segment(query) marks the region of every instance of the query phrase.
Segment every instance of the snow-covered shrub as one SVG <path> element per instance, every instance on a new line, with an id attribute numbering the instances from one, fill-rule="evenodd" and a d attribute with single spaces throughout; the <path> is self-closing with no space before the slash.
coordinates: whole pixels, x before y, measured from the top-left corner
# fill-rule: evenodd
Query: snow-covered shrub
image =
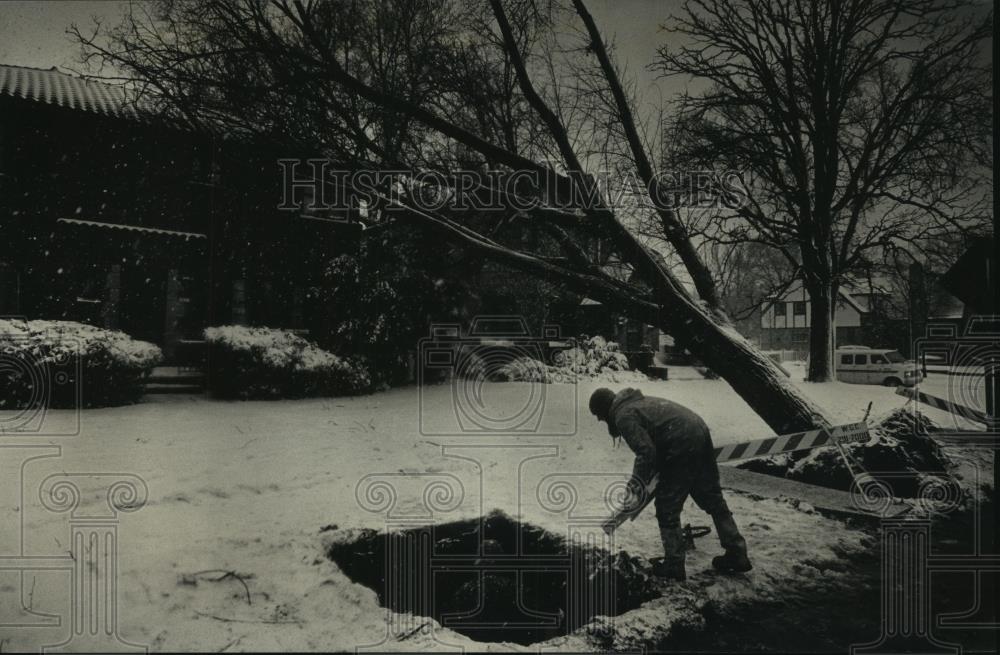
<path id="1" fill-rule="evenodd" d="M 620 350 L 619 345 L 615 342 L 610 342 L 599 336 L 595 336 L 588 339 L 581 339 L 576 347 L 557 353 L 554 357 L 554 366 L 567 369 L 582 376 L 591 377 L 597 377 L 602 374 L 619 371 L 629 371 L 628 359 Z"/>
<path id="2" fill-rule="evenodd" d="M 299 397 L 349 395 L 370 392 L 372 384 L 367 367 L 361 362 L 338 356 L 322 349 L 304 338 L 289 331 L 271 328 L 232 325 L 206 328 L 203 334 L 209 345 L 209 387 L 214 396 L 225 398 L 292 398 Z"/>
<path id="3" fill-rule="evenodd" d="M 72 321 L 0 319 L 0 409 L 22 407 L 37 403 L 57 408 L 109 406 L 135 402 L 143 393 L 143 381 L 163 358 L 157 345 L 132 339 L 127 334 Z"/>
<path id="4" fill-rule="evenodd" d="M 520 357 L 513 361 L 505 364 L 497 368 L 492 377 L 496 381 L 516 381 L 550 383 L 554 381 L 553 374 L 549 371 L 552 368 L 537 360 L 529 357 Z"/>
<path id="5" fill-rule="evenodd" d="M 483 377 L 492 381 L 507 382 L 572 383 L 587 379 L 615 382 L 627 382 L 648 381 L 647 375 L 629 370 L 628 361 L 615 342 L 609 342 L 599 336 L 591 338 L 582 338 L 576 347 L 557 352 L 553 357 L 553 364 L 547 364 L 532 357 L 522 356 L 490 366 L 473 354 L 468 356 L 460 371 L 463 377 Z"/>

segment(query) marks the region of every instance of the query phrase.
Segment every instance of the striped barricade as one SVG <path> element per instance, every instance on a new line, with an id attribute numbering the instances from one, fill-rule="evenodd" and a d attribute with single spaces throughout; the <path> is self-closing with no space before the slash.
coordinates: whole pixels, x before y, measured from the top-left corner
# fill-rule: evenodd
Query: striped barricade
<path id="1" fill-rule="evenodd" d="M 717 464 L 750 458 L 811 449 L 823 446 L 860 441 L 866 441 L 870 438 L 866 421 L 832 427 L 829 431 L 823 429 L 819 429 L 738 443 L 716 448 L 714 452 Z"/>
<path id="2" fill-rule="evenodd" d="M 823 446 L 843 445 L 847 443 L 868 441 L 870 437 L 869 429 L 866 421 L 835 426 L 828 430 L 819 429 L 738 443 L 714 449 L 716 463 L 722 463 L 755 457 L 812 449 Z M 627 520 L 633 520 L 655 499 L 655 488 L 659 478 L 657 474 L 645 488 L 641 505 L 617 511 L 601 525 L 608 535 Z"/>
<path id="3" fill-rule="evenodd" d="M 896 391 L 897 394 L 946 412 L 953 414 L 984 424 L 988 424 L 988 420 L 986 416 L 983 412 L 933 396 L 927 394 L 910 387 L 899 387 Z"/>

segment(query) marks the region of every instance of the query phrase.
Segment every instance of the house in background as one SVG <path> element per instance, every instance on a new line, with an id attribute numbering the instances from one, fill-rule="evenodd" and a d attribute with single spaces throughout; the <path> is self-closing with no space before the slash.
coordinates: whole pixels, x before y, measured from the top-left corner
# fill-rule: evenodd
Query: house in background
<path id="1" fill-rule="evenodd" d="M 804 358 L 808 353 L 811 322 L 809 296 L 801 282 L 795 281 L 788 286 L 784 292 L 763 302 L 760 310 L 761 348 L 765 350 L 794 350 L 796 358 Z M 877 290 L 872 290 L 856 295 L 843 287 L 838 292 L 835 316 L 837 345 L 864 343 L 865 338 L 864 327 L 872 306 L 884 292 Z"/>
<path id="2" fill-rule="evenodd" d="M 281 211 L 282 176 L 276 160 L 301 155 L 162 120 L 140 113 L 119 87 L 49 69 L 0 65 L 0 233 L 0 315 L 79 321 L 124 332 L 162 346 L 167 362 L 178 359 L 189 344 L 196 350 L 205 326 L 236 323 L 315 331 L 329 309 L 308 294 L 329 258 L 356 246 L 358 226 L 342 221 L 299 220 L 295 212 Z"/>
<path id="3" fill-rule="evenodd" d="M 949 294 L 935 282 L 929 282 L 924 306 L 917 313 L 924 313 L 925 319 L 918 321 L 911 320 L 913 298 L 906 298 L 904 292 L 885 279 L 877 278 L 870 280 L 849 279 L 839 290 L 835 316 L 836 346 L 859 345 L 895 349 L 907 355 L 911 352 L 914 339 L 924 335 L 923 322 L 959 323 L 962 315 L 962 303 Z M 760 308 L 760 347 L 766 351 L 791 351 L 795 359 L 804 359 L 809 353 L 809 330 L 811 326 L 810 302 L 808 293 L 799 281 L 794 281 L 780 294 L 763 301 Z"/>

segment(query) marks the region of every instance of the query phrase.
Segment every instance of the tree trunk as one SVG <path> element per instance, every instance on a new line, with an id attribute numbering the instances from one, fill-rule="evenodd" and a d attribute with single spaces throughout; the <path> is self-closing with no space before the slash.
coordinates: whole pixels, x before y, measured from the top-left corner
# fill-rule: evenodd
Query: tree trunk
<path id="1" fill-rule="evenodd" d="M 907 350 L 905 354 L 909 357 L 915 357 L 914 343 L 916 339 L 925 336 L 928 313 L 928 306 L 924 270 L 921 264 L 913 261 L 908 270 L 908 285 L 909 333 L 907 343 Z"/>
<path id="2" fill-rule="evenodd" d="M 810 300 L 809 365 L 807 380 L 813 382 L 824 382 L 834 380 L 834 350 L 835 336 L 833 319 L 835 308 L 835 299 L 831 285 L 821 283 L 807 286 Z"/>
<path id="3" fill-rule="evenodd" d="M 735 392 L 779 435 L 831 425 L 820 409 L 801 394 L 774 362 L 751 344 L 731 326 L 721 324 L 705 312 L 671 303 L 663 305 L 659 326 L 673 335 L 675 339 L 728 382 Z M 760 435 L 746 434 L 747 440 Z"/>

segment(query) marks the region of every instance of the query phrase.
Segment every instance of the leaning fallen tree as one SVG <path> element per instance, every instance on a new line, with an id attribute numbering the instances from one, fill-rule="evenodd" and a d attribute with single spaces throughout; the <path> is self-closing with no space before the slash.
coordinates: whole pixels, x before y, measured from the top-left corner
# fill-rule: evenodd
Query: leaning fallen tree
<path id="1" fill-rule="evenodd" d="M 619 222 L 608 207 L 583 207 L 574 212 L 546 207 L 528 211 L 534 220 L 546 221 L 559 230 L 567 258 L 556 262 L 506 247 L 440 214 L 412 207 L 381 194 L 380 200 L 403 211 L 404 216 L 438 231 L 459 245 L 527 273 L 563 281 L 569 287 L 620 312 L 660 327 L 719 374 L 777 434 L 830 425 L 819 409 L 790 384 L 774 363 L 732 328 L 718 304 L 713 282 L 675 213 L 662 202 L 651 165 L 640 140 L 628 102 L 597 27 L 581 0 L 573 2 L 591 37 L 591 43 L 617 107 L 619 118 L 638 168 L 672 244 L 679 253 L 702 298 L 697 301 L 645 246 Z M 522 92 L 542 118 L 565 161 L 567 176 L 500 148 L 425 109 L 397 97 L 389 97 L 347 73 L 333 57 L 324 58 L 324 73 L 330 80 L 379 105 L 403 111 L 465 145 L 514 169 L 537 173 L 536 180 L 551 181 L 550 198 L 595 197 L 592 178 L 587 175 L 571 145 L 567 131 L 533 87 L 499 0 L 490 0 L 508 53 L 515 67 Z M 646 295 L 609 277 L 591 264 L 569 234 L 587 227 L 610 240 L 626 262 L 633 265 L 652 290 Z M 308 27 L 309 14 L 298 4 L 296 18 L 320 54 L 324 54 L 323 44 Z"/>
<path id="2" fill-rule="evenodd" d="M 358 58 L 333 31 L 343 17 L 328 12 L 357 10 L 348 5 L 276 0 L 266 4 L 241 0 L 182 1 L 167 3 L 158 23 L 124 25 L 107 47 L 77 32 L 80 42 L 103 60 L 132 73 L 146 90 L 159 94 L 160 106 L 194 120 L 207 117 L 231 126 L 239 99 L 253 101 L 257 94 L 274 104 L 293 98 L 320 128 L 326 127 L 353 148 L 346 158 L 344 148 L 332 147 L 334 157 L 375 168 L 427 170 L 423 149 L 414 147 L 408 162 L 399 134 L 407 125 L 418 124 L 435 137 L 481 155 L 492 167 L 531 174 L 533 187 L 517 189 L 518 198 L 507 188 L 484 189 L 507 203 L 502 220 L 525 219 L 559 245 L 561 258 L 503 242 L 453 208 L 427 209 L 407 195 L 367 187 L 365 194 L 393 216 L 432 229 L 459 247 L 518 270 L 562 284 L 617 311 L 663 329 L 717 373 L 779 434 L 830 425 L 820 409 L 803 396 L 776 366 L 733 328 L 719 304 L 714 282 L 681 220 L 664 198 L 638 130 L 629 101 L 598 28 L 581 0 L 571 2 L 588 40 L 587 48 L 596 58 L 605 96 L 601 104 L 615 122 L 615 133 L 624 137 L 626 155 L 648 192 L 667 239 L 692 281 L 696 297 L 624 224 L 604 199 L 574 146 L 565 123 L 535 87 L 526 64 L 527 25 L 522 17 L 512 27 L 511 1 L 489 0 L 493 31 L 483 47 L 496 47 L 513 79 L 509 92 L 527 105 L 561 160 L 557 166 L 544 164 L 434 108 L 425 95 L 391 83 L 376 70 L 359 67 Z M 604 272 L 586 252 L 586 245 L 594 236 L 608 243 L 642 280 L 643 286 L 625 283 Z M 449 0 L 402 5 L 400 22 L 419 20 L 421 11 L 443 11 Z M 260 101 L 247 111 L 240 125 L 252 133 L 259 118 L 274 109 Z M 382 141 L 356 119 L 360 110 L 383 122 Z M 266 79 L 231 75 L 246 61 L 252 62 Z M 427 184 L 439 179 L 440 190 L 448 191 L 447 167 L 442 166 Z M 374 18 L 378 30 L 392 21 L 381 13 Z M 400 38 L 421 38 L 407 23 Z M 427 47 L 422 45 L 403 57 L 422 57 Z M 385 47 L 381 39 L 352 47 Z M 448 22 L 430 19 L 427 30 Z M 448 57 L 440 57 L 434 65 L 448 67 Z M 468 87 L 481 81 L 474 77 L 462 81 Z M 473 38 L 466 32 L 456 43 Z M 274 138 L 273 122 L 266 133 Z"/>

